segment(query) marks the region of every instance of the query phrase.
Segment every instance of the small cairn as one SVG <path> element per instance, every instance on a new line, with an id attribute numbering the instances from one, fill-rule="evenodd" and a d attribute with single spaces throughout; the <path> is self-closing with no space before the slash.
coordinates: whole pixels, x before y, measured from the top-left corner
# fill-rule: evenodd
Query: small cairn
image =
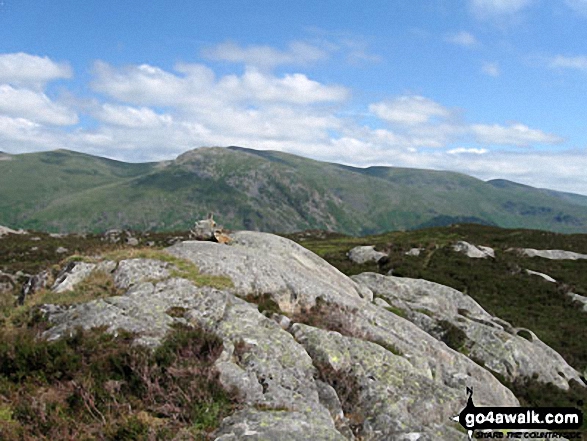
<path id="1" fill-rule="evenodd" d="M 196 221 L 193 228 L 190 231 L 190 238 L 203 241 L 211 241 L 225 244 L 229 244 L 232 240 L 228 234 L 228 231 L 221 226 L 217 225 L 213 218 L 213 214 L 209 213 L 207 219 Z"/>

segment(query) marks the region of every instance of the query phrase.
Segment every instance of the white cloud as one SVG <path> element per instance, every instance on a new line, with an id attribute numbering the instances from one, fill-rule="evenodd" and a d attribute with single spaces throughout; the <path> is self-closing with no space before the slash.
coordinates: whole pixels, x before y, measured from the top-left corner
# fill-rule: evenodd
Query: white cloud
<path id="1" fill-rule="evenodd" d="M 221 103 L 231 102 L 308 104 L 344 101 L 348 96 L 347 89 L 338 85 L 329 86 L 310 79 L 302 73 L 290 74 L 279 77 L 253 69 L 247 69 L 241 76 L 229 75 L 216 79 L 213 71 L 206 66 L 195 64 L 178 64 L 175 69 L 184 76 L 177 75 L 149 65 L 131 66 L 119 70 L 101 62 L 95 64 L 96 80 L 92 83 L 95 89 L 119 100 L 128 102 L 135 105 L 176 106 L 195 109 L 210 106 L 213 110 Z"/>
<path id="2" fill-rule="evenodd" d="M 43 93 L 25 89 L 18 89 L 6 84 L 0 85 L 0 113 L 12 117 L 19 118 L 23 118 L 40 123 L 55 125 L 72 125 L 78 123 L 78 117 L 74 112 L 62 105 L 53 102 Z"/>
<path id="3" fill-rule="evenodd" d="M 552 58 L 548 63 L 549 67 L 553 68 L 574 69 L 583 71 L 587 71 L 587 56 L 579 56 L 571 57 L 559 55 Z"/>
<path id="4" fill-rule="evenodd" d="M 474 124 L 470 126 L 472 132 L 475 136 L 477 141 L 483 144 L 512 145 L 522 147 L 526 147 L 535 144 L 556 144 L 562 142 L 562 138 L 553 134 L 549 134 L 537 129 L 532 129 L 525 125 L 518 123 L 513 123 L 506 127 L 496 124 L 491 125 L 481 124 Z"/>
<path id="5" fill-rule="evenodd" d="M 447 151 L 447 153 L 452 155 L 459 154 L 473 154 L 480 155 L 488 153 L 488 149 L 470 148 L 459 147 L 459 148 L 452 149 Z"/>
<path id="6" fill-rule="evenodd" d="M 494 77 L 498 77 L 501 73 L 501 71 L 498 63 L 496 62 L 484 62 L 482 66 L 482 72 L 486 74 L 487 75 Z"/>
<path id="7" fill-rule="evenodd" d="M 24 53 L 20 53 L 10 53 L 0 54 L 0 83 L 6 83 L 21 86 L 33 87 L 38 88 L 50 81 L 62 78 L 70 78 L 73 72 L 67 63 L 57 63 L 51 60 L 47 57 L 41 57 Z"/>
<path id="8" fill-rule="evenodd" d="M 441 105 L 425 97 L 414 95 L 409 96 L 402 96 L 389 101 L 385 101 L 371 104 L 368 110 L 383 120 L 396 124 L 412 126 L 427 123 L 433 118 L 448 118 L 450 115 L 450 111 Z"/>
<path id="9" fill-rule="evenodd" d="M 469 7 L 476 16 L 483 19 L 488 18 L 501 17 L 514 15 L 530 5 L 533 0 L 469 0 Z"/>
<path id="10" fill-rule="evenodd" d="M 342 86 L 324 84 L 301 73 L 278 75 L 250 67 L 240 74 L 217 76 L 209 67 L 199 64 L 178 64 L 172 72 L 146 64 L 119 68 L 100 62 L 95 65 L 93 88 L 101 93 L 101 98 L 90 98 L 78 107 L 95 119 L 98 125 L 91 129 L 82 127 L 62 129 L 59 124 L 72 124 L 78 116 L 66 106 L 50 100 L 42 91 L 11 85 L 2 86 L 0 98 L 0 143 L 13 153 L 60 148 L 75 148 L 89 153 L 125 160 L 141 161 L 169 159 L 184 151 L 204 145 L 240 145 L 257 149 L 272 149 L 356 166 L 385 165 L 456 170 L 484 178 L 500 177 L 537 185 L 587 191 L 587 177 L 583 171 L 587 164 L 587 155 L 583 150 L 563 157 L 561 153 L 544 154 L 528 149 L 522 154 L 493 150 L 490 155 L 486 145 L 495 144 L 524 146 L 562 142 L 561 137 L 521 124 L 469 124 L 460 120 L 456 111 L 428 98 L 417 95 L 406 95 L 370 104 L 367 119 L 374 127 L 365 126 L 355 114 L 344 112 L 349 91 Z"/>
<path id="11" fill-rule="evenodd" d="M 210 59 L 241 63 L 251 66 L 266 68 L 274 67 L 280 65 L 292 65 L 307 64 L 315 62 L 325 58 L 329 55 L 327 52 L 315 46 L 302 42 L 297 41 L 289 44 L 288 50 L 282 51 L 269 46 L 261 46 L 257 45 L 245 47 L 241 47 L 235 43 L 229 42 L 222 43 L 203 51 L 203 55 Z"/>
<path id="12" fill-rule="evenodd" d="M 444 40 L 450 43 L 461 46 L 471 48 L 476 46 L 480 43 L 477 40 L 474 35 L 466 31 L 461 31 L 454 34 L 450 34 L 445 36 Z"/>
<path id="13" fill-rule="evenodd" d="M 153 128 L 160 127 L 164 125 L 168 125 L 172 123 L 172 117 L 168 115 L 162 115 L 158 114 L 151 109 L 144 107 L 138 108 L 127 106 L 112 105 L 107 103 L 101 106 L 98 112 L 96 112 L 95 117 L 106 124 L 111 124 L 117 126 L 132 128 Z"/>

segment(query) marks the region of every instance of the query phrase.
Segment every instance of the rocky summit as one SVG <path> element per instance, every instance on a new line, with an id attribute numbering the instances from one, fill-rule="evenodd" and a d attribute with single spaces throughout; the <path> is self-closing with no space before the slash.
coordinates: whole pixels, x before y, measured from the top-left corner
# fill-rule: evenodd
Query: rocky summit
<path id="1" fill-rule="evenodd" d="M 491 315 L 466 294 L 439 284 L 417 279 L 392 277 L 368 272 L 349 278 L 316 254 L 288 239 L 267 233 L 245 231 L 233 233 L 228 244 L 208 241 L 182 241 L 149 256 L 95 256 L 87 261 L 72 261 L 59 275 L 50 289 L 56 293 L 67 293 L 97 274 L 106 275 L 114 284 L 115 295 L 69 305 L 43 304 L 40 309 L 49 324 L 42 337 L 55 342 L 72 335 L 77 328 L 101 328 L 112 334 L 131 332 L 136 345 L 156 350 L 176 325 L 199 328 L 220 338 L 222 349 L 212 365 L 223 388 L 236 395 L 239 405 L 223 419 L 210 438 L 218 440 L 462 440 L 467 436 L 452 418 L 466 406 L 466 387 L 474 389 L 476 406 L 519 406 L 518 398 L 495 377 L 504 377 L 508 382 L 529 377 L 567 391 L 570 381 L 581 383 L 580 374 L 530 331 L 513 327 L 506 321 Z M 197 267 L 204 281 L 190 277 L 190 265 Z"/>

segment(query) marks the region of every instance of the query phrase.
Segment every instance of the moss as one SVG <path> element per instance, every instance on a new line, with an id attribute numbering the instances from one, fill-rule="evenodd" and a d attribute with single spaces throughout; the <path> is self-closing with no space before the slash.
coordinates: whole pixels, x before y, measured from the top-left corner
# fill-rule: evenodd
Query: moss
<path id="1" fill-rule="evenodd" d="M 8 422 L 12 421 L 12 418 L 13 412 L 10 406 L 8 405 L 0 404 L 0 422 Z"/>
<path id="2" fill-rule="evenodd" d="M 384 341 L 378 340 L 368 340 L 382 347 L 388 351 L 394 354 L 394 355 L 401 356 L 403 355 L 403 352 L 394 345 Z"/>
<path id="3" fill-rule="evenodd" d="M 394 306 L 389 305 L 391 306 L 387 307 L 385 307 L 385 309 L 394 314 L 399 316 L 403 318 L 406 318 L 406 312 L 403 310 Z"/>

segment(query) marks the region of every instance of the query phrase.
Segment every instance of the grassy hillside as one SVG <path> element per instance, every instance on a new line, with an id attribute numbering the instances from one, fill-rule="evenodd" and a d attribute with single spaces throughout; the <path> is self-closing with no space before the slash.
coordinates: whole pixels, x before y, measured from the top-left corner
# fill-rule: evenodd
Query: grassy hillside
<path id="1" fill-rule="evenodd" d="M 587 197 L 533 188 L 505 181 L 485 182 L 459 173 L 438 171 L 383 167 L 357 168 L 316 161 L 284 153 L 230 147 L 226 148 L 202 148 L 190 151 L 167 163 L 129 164 L 67 151 L 60 151 L 10 156 L 0 162 L 0 224 L 16 228 L 31 228 L 58 232 L 75 231 L 99 232 L 112 228 L 151 230 L 186 229 L 209 212 L 214 212 L 226 227 L 279 232 L 289 232 L 310 229 L 337 231 L 353 235 L 375 234 L 385 231 L 447 225 L 457 222 L 472 222 L 511 228 L 520 227 L 566 232 L 587 232 Z"/>

